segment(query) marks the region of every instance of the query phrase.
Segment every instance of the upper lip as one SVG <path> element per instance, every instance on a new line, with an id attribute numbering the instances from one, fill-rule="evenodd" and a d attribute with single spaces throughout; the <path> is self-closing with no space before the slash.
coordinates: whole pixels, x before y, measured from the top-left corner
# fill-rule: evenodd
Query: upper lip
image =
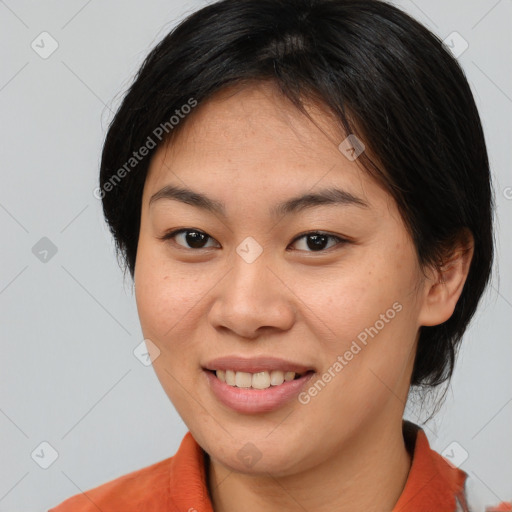
<path id="1" fill-rule="evenodd" d="M 265 371 L 279 370 L 284 372 L 288 371 L 298 373 L 303 373 L 314 370 L 311 366 L 307 366 L 287 360 L 268 356 L 263 356 L 251 358 L 246 358 L 239 356 L 224 356 L 207 362 L 203 367 L 208 370 L 229 370 L 253 373 Z"/>

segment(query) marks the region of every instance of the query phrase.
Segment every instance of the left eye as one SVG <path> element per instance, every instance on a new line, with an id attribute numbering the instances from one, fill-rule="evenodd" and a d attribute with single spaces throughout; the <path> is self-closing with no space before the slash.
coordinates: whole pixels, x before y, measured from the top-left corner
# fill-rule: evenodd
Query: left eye
<path id="1" fill-rule="evenodd" d="M 340 237 L 320 232 L 311 232 L 298 236 L 292 243 L 292 244 L 303 240 L 303 247 L 307 247 L 299 250 L 306 250 L 306 252 L 315 252 L 319 252 L 328 249 L 337 244 L 347 242 L 346 240 Z M 337 242 L 327 247 L 329 240 Z M 311 249 L 310 251 L 307 249 Z"/>

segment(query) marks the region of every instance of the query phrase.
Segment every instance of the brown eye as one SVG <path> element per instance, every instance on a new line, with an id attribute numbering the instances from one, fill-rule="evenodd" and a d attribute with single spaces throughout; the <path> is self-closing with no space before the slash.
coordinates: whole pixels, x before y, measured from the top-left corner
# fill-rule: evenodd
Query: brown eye
<path id="1" fill-rule="evenodd" d="M 304 250 L 308 252 L 321 252 L 340 244 L 348 243 L 348 241 L 340 237 L 320 232 L 311 232 L 298 236 L 293 242 L 294 245 L 299 241 L 305 240 L 302 243 L 302 248 L 299 248 L 299 250 Z M 329 244 L 330 240 L 336 242 L 330 245 Z"/>
<path id="2" fill-rule="evenodd" d="M 214 239 L 202 231 L 191 228 L 183 228 L 171 232 L 164 235 L 161 239 L 166 240 L 174 240 L 178 245 L 187 249 L 203 249 L 212 247 L 206 245 L 209 240 L 214 240 Z"/>

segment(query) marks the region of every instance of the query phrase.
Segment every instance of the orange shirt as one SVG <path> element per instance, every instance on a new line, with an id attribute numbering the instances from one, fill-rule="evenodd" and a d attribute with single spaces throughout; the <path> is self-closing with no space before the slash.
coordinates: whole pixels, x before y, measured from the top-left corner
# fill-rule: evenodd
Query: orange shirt
<path id="1" fill-rule="evenodd" d="M 127 474 L 86 492 L 71 497 L 48 512 L 213 512 L 212 504 L 208 493 L 205 470 L 205 453 L 188 431 L 174 456 L 139 470 Z M 453 512 L 464 509 L 464 485 L 467 473 L 452 466 L 440 455 L 431 449 L 424 431 L 414 424 L 404 420 L 403 425 L 404 439 L 408 450 L 412 457 L 412 465 L 403 491 L 392 512 Z"/>

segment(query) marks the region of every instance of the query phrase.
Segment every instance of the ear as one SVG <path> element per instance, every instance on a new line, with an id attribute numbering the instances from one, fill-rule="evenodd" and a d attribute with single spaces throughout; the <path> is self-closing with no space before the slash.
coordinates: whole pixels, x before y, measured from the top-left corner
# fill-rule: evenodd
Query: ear
<path id="1" fill-rule="evenodd" d="M 468 275 L 474 251 L 474 239 L 472 233 L 468 230 L 464 230 L 456 244 L 452 247 L 448 256 L 439 267 L 430 269 L 424 283 L 424 298 L 418 321 L 420 326 L 433 326 L 441 324 L 451 317 L 461 294 Z"/>

